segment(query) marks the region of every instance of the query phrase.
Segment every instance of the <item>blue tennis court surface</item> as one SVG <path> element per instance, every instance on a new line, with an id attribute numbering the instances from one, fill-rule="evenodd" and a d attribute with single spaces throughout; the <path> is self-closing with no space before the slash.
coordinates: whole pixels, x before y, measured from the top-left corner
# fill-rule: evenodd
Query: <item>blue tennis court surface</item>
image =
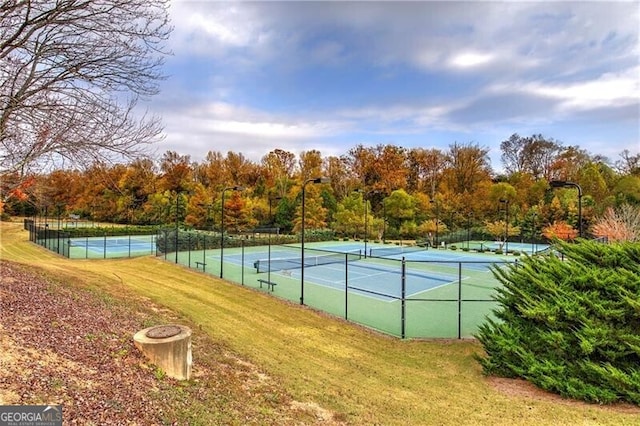
<path id="1" fill-rule="evenodd" d="M 503 255 L 488 251 L 478 252 L 474 250 L 428 249 L 407 245 L 373 243 L 334 241 L 306 243 L 303 256 L 300 244 L 260 246 L 225 247 L 223 252 L 218 249 L 182 252 L 174 260 L 204 273 L 213 274 L 288 301 L 303 304 L 388 333 L 404 337 L 449 337 L 472 336 L 479 325 L 495 306 L 494 294 L 500 283 L 491 272 L 493 267 L 504 267 L 517 261 L 519 256 Z"/>
<path id="2" fill-rule="evenodd" d="M 439 262 L 441 271 L 426 271 L 432 264 L 426 266 L 416 262 L 411 262 L 405 270 L 404 298 L 410 298 L 430 290 L 458 282 L 459 276 L 458 264 L 461 260 L 455 260 L 450 256 L 436 254 L 425 258 L 427 251 L 423 250 L 389 256 L 385 259 L 370 256 L 365 258 L 363 254 L 363 247 L 355 244 L 327 245 L 314 245 L 312 249 L 306 249 L 304 265 L 305 281 L 327 288 L 344 290 L 348 284 L 349 291 L 388 301 L 402 298 L 402 266 L 399 260 L 403 257 L 408 259 L 410 254 L 412 261 L 428 259 L 435 261 L 445 259 L 451 263 Z M 225 255 L 225 262 L 254 269 L 261 276 L 269 274 L 272 281 L 279 278 L 301 280 L 301 248 L 293 246 L 275 246 L 268 252 L 245 252 L 243 256 L 236 253 Z M 477 257 L 483 262 L 476 265 L 470 264 L 472 269 L 487 270 L 491 262 L 487 257 Z M 473 259 L 469 256 L 457 256 L 468 262 Z M 216 260 L 216 254 L 206 256 L 212 260 Z"/>
<path id="3" fill-rule="evenodd" d="M 146 253 L 155 253 L 156 248 L 155 235 L 150 236 L 122 237 L 95 237 L 73 238 L 68 240 L 69 247 L 78 249 L 95 254 L 103 254 L 116 255 L 139 252 Z"/>
<path id="4" fill-rule="evenodd" d="M 372 297 L 390 301 L 402 298 L 402 269 L 360 261 L 355 262 L 349 262 L 347 266 L 334 264 L 305 268 L 305 280 L 330 288 L 344 290 L 347 280 L 350 290 Z M 405 275 L 405 297 L 410 298 L 426 291 L 446 285 L 457 282 L 457 276 L 453 275 L 437 274 L 407 271 Z M 300 270 L 291 270 L 284 273 L 291 277 L 300 278 Z M 282 270 L 275 274 L 283 274 Z"/>

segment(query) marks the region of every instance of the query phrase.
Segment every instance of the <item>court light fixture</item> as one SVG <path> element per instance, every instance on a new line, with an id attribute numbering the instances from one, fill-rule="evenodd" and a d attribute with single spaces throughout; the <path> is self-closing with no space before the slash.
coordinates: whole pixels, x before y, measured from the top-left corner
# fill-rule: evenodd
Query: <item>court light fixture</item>
<path id="1" fill-rule="evenodd" d="M 222 190 L 221 203 L 222 201 L 221 208 L 221 224 L 220 257 L 220 278 L 223 278 L 223 267 L 224 257 L 223 253 L 224 249 L 224 232 L 225 228 L 224 223 L 225 196 L 225 191 L 243 191 L 245 188 L 241 186 L 229 186 L 231 187 L 226 187 Z"/>
<path id="2" fill-rule="evenodd" d="M 582 197 L 583 195 L 582 190 L 579 184 L 570 181 L 556 180 L 550 180 L 549 183 L 550 187 L 555 189 L 560 188 L 568 188 L 573 187 L 577 189 L 578 193 L 578 233 L 579 237 L 582 237 Z"/>
<path id="3" fill-rule="evenodd" d="M 304 252 L 305 240 L 305 218 L 306 214 L 305 209 L 305 201 L 306 185 L 310 183 L 313 184 L 321 184 L 330 182 L 330 178 L 326 177 L 318 177 L 305 180 L 302 186 L 302 209 L 301 232 L 301 281 L 300 304 L 304 306 L 304 270 L 305 256 Z"/>

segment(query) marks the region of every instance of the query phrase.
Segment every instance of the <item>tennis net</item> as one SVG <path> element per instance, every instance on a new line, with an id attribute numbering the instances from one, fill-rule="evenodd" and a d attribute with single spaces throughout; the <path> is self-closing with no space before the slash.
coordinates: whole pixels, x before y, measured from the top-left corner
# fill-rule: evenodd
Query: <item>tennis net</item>
<path id="1" fill-rule="evenodd" d="M 399 246 L 376 248 L 371 248 L 369 251 L 369 255 L 372 257 L 383 257 L 397 255 L 407 253 L 422 251 L 427 250 L 427 247 L 417 246 Z"/>
<path id="2" fill-rule="evenodd" d="M 254 266 L 258 273 L 291 269 L 299 269 L 303 267 L 309 267 L 350 262 L 362 259 L 358 250 L 358 252 L 334 253 L 310 256 L 305 256 L 303 264 L 301 257 L 281 258 L 261 259 L 254 261 Z"/>

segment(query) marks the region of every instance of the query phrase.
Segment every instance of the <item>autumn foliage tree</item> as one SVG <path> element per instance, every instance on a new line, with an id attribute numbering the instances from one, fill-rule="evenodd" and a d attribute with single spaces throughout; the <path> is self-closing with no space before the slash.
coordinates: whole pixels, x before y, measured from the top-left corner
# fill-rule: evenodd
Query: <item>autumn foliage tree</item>
<path id="1" fill-rule="evenodd" d="M 617 209 L 608 208 L 604 216 L 599 219 L 594 225 L 592 231 L 595 236 L 605 238 L 609 241 L 640 241 L 640 207 L 626 204 Z"/>
<path id="2" fill-rule="evenodd" d="M 575 190 L 569 187 L 550 191 L 548 181 L 534 179 L 528 168 L 506 175 L 493 176 L 487 163 L 485 150 L 475 145 L 456 145 L 446 154 L 438 150 L 405 149 L 381 146 L 373 147 L 358 146 L 342 156 L 323 157 L 318 150 L 296 153 L 275 149 L 256 163 L 236 153 L 209 152 L 203 162 L 192 161 L 190 156 L 169 151 L 155 161 L 138 159 L 128 164 L 97 162 L 87 169 L 60 169 L 46 175 L 37 176 L 36 184 L 7 201 L 6 209 L 13 214 L 52 214 L 52 205 L 63 204 L 65 212 L 87 219 L 137 224 L 160 224 L 172 218 L 167 212 L 170 201 L 166 193 L 182 192 L 188 200 L 185 221 L 188 225 L 210 229 L 220 222 L 220 192 L 226 185 L 239 185 L 246 188 L 240 196 L 244 203 L 241 229 L 249 229 L 253 226 L 275 224 L 285 233 L 300 229 L 301 187 L 306 175 L 330 177 L 331 183 L 320 186 L 308 185 L 306 228 L 331 227 L 346 236 L 362 235 L 364 231 L 363 203 L 356 203 L 359 213 L 354 211 L 350 220 L 340 206 L 358 190 L 366 192 L 368 238 L 430 239 L 435 244 L 436 220 L 438 240 L 454 243 L 469 235 L 471 216 L 475 224 L 492 223 L 492 237 L 502 242 L 506 233 L 523 241 L 540 237 L 543 226 L 548 225 L 544 235 L 550 238 L 573 239 L 577 236 L 578 206 L 582 208 L 582 232 L 587 236 L 598 227 L 592 226 L 607 208 L 624 204 L 637 205 L 640 199 L 640 179 L 633 175 L 622 175 L 603 165 L 596 166 L 595 157 L 583 160 L 584 166 L 565 171 L 555 168 L 552 172 L 563 175 L 571 173 L 588 180 L 597 181 L 597 185 L 584 184 L 585 192 L 580 204 Z M 15 180 L 1 179 L 3 194 L 8 194 Z M 487 239 L 486 229 L 474 225 L 475 238 Z M 561 158 L 575 158 L 574 149 Z M 568 163 L 559 158 L 554 167 Z M 25 202 L 36 207 L 27 210 Z M 508 218 L 509 226 L 499 220 Z M 591 197 L 591 190 L 600 200 Z M 396 185 L 404 187 L 390 191 Z M 476 172 L 466 174 L 467 168 Z"/>
<path id="3" fill-rule="evenodd" d="M 306 230 L 319 229 L 327 228 L 327 209 L 322 204 L 322 199 L 320 195 L 320 190 L 317 185 L 308 185 L 305 191 L 304 218 L 304 225 Z M 302 202 L 296 210 L 296 216 L 293 222 L 294 226 L 293 230 L 296 232 L 300 232 L 302 228 L 302 209 Z"/>
<path id="4" fill-rule="evenodd" d="M 519 235 L 521 231 L 519 226 L 509 225 L 503 220 L 499 220 L 497 221 L 489 222 L 485 223 L 485 229 L 487 233 L 494 237 L 496 241 L 500 241 L 502 246 L 506 242 L 506 238 Z"/>
<path id="5" fill-rule="evenodd" d="M 566 241 L 570 241 L 575 239 L 578 235 L 578 231 L 566 222 L 564 221 L 557 221 L 547 226 L 543 227 L 542 231 L 542 235 L 551 240 L 558 239 Z"/>

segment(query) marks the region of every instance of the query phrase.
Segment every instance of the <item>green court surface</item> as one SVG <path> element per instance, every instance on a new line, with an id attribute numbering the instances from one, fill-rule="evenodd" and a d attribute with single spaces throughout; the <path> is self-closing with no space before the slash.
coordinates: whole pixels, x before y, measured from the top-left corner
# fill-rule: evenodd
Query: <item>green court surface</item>
<path id="1" fill-rule="evenodd" d="M 265 292 L 277 297 L 308 306 L 391 335 L 406 338 L 471 338 L 497 305 L 492 297 L 499 284 L 491 271 L 491 267 L 506 267 L 517 265 L 517 257 L 496 255 L 490 252 L 478 253 L 470 251 L 401 249 L 390 245 L 368 244 L 348 242 L 305 243 L 305 267 L 301 267 L 302 251 L 298 245 L 227 248 L 223 250 L 204 250 L 164 254 L 167 260 Z M 388 249 L 401 252 L 390 254 Z"/>

